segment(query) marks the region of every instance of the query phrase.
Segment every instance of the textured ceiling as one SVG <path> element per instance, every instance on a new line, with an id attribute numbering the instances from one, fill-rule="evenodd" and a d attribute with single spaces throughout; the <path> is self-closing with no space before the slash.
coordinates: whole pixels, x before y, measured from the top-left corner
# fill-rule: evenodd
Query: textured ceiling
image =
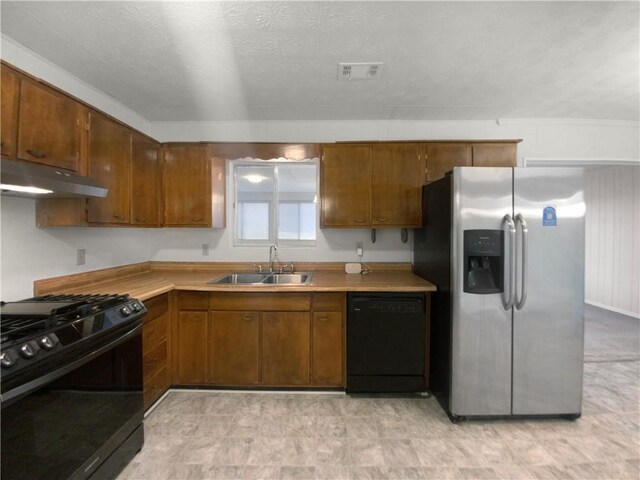
<path id="1" fill-rule="evenodd" d="M 280 2 L 109 2 L 1 1 L 1 32 L 153 121 L 352 119 L 477 119 L 553 117 L 639 120 L 640 72 L 640 19 L 638 2 Z M 337 81 L 338 62 L 385 62 L 380 78 L 375 81 Z"/>

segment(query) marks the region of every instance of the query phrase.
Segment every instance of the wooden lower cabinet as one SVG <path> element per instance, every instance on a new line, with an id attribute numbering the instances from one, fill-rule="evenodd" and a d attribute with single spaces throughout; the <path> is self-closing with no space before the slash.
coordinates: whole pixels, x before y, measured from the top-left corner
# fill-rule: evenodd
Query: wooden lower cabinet
<path id="1" fill-rule="evenodd" d="M 310 312 L 267 312 L 261 314 L 262 338 L 262 383 L 266 385 L 281 386 L 294 386 L 309 385 L 310 381 L 309 365 L 310 361 Z"/>
<path id="2" fill-rule="evenodd" d="M 312 317 L 312 355 L 311 384 L 318 386 L 343 386 L 345 368 L 344 359 L 344 325 L 342 312 L 313 312 Z"/>
<path id="3" fill-rule="evenodd" d="M 215 386 L 279 387 L 344 387 L 344 293 L 320 294 L 298 293 L 210 293 L 208 314 L 202 310 L 204 293 L 180 292 L 175 330 L 177 350 L 174 355 L 174 381 L 179 384 L 205 384 Z"/>
<path id="4" fill-rule="evenodd" d="M 183 311 L 179 310 L 177 317 L 177 337 L 176 341 L 177 355 L 177 383 L 185 385 L 207 384 L 207 369 L 208 347 L 207 343 L 208 333 L 208 311 Z"/>
<path id="5" fill-rule="evenodd" d="M 208 379 L 209 383 L 235 386 L 240 385 L 258 385 L 260 381 L 259 368 L 260 315 L 256 312 L 238 311 L 211 311 L 209 322 L 209 360 Z"/>
<path id="6" fill-rule="evenodd" d="M 143 331 L 142 335 L 143 349 L 143 393 L 144 409 L 148 408 L 171 386 L 171 378 L 169 365 L 170 345 L 169 335 L 170 321 L 169 294 L 163 294 L 151 298 L 143 302 L 148 312 L 143 318 Z"/>

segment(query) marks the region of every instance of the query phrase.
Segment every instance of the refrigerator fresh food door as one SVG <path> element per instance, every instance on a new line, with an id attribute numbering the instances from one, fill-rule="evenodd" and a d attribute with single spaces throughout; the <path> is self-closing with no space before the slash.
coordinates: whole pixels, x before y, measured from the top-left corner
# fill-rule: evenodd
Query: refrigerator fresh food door
<path id="1" fill-rule="evenodd" d="M 512 211 L 512 168 L 477 168 L 461 167 L 454 169 L 453 180 L 451 290 L 452 294 L 451 357 L 451 385 L 449 408 L 451 414 L 460 416 L 481 415 L 509 415 L 511 411 L 511 360 L 512 311 L 507 302 L 511 285 L 508 271 L 511 260 L 509 251 L 513 241 L 505 217 L 510 218 Z M 467 234 L 467 246 L 469 246 L 469 236 L 476 236 L 477 242 L 491 242 L 490 254 L 495 255 L 494 242 L 496 235 L 484 234 L 485 231 L 503 232 L 497 236 L 503 239 L 503 255 L 499 263 L 494 257 L 484 256 L 481 249 L 470 252 L 468 247 L 465 261 L 465 230 L 472 231 Z M 497 275 L 504 280 L 501 293 L 464 293 L 465 275 L 472 275 L 471 283 L 483 278 L 496 284 L 502 282 L 489 280 Z M 495 272 L 498 265 L 502 265 L 502 271 Z M 472 260 L 468 255 L 477 255 Z"/>
<path id="2" fill-rule="evenodd" d="M 517 230 L 516 275 L 517 280 L 513 324 L 513 415 L 544 414 L 577 414 L 581 413 L 583 366 L 584 257 L 584 225 L 583 170 L 578 168 L 514 168 L 514 215 Z"/>

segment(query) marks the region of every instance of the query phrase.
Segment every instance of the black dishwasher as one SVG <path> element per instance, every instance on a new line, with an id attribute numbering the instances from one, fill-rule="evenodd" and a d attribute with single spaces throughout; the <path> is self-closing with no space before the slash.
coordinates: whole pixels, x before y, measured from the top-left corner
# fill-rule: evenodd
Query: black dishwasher
<path id="1" fill-rule="evenodd" d="M 426 390 L 425 377 L 425 351 L 427 339 L 425 305 L 425 295 L 421 293 L 386 293 L 348 293 L 347 342 L 347 393 L 387 393 L 422 392 Z"/>

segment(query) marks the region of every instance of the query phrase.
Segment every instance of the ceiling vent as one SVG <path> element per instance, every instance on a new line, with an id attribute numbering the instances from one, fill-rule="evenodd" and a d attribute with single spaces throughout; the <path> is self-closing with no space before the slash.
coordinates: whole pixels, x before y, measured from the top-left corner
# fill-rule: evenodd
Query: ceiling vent
<path id="1" fill-rule="evenodd" d="M 371 63 L 339 63 L 338 68 L 338 80 L 374 80 L 380 76 L 383 64 L 382 62 L 373 62 Z"/>

